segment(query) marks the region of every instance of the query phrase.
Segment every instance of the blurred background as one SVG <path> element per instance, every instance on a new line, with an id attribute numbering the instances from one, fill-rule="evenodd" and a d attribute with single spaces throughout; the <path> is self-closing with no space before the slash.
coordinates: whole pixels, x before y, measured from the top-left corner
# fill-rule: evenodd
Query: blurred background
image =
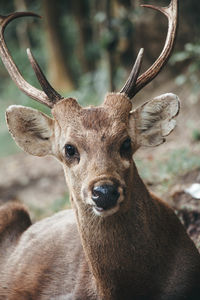
<path id="1" fill-rule="evenodd" d="M 14 11 L 32 11 L 39 14 L 43 18 L 35 18 L 31 17 L 14 20 L 7 28 L 5 34 L 7 45 L 18 67 L 27 81 L 39 88 L 37 80 L 26 55 L 26 48 L 30 47 L 33 53 L 53 87 L 66 97 L 71 96 L 77 98 L 81 105 L 96 105 L 102 102 L 107 91 L 119 91 L 127 78 L 139 49 L 143 47 L 145 51 L 142 71 L 146 70 L 159 55 L 163 47 L 167 31 L 167 19 L 159 13 L 146 8 L 141 8 L 140 4 L 154 4 L 160 6 L 167 6 L 170 1 L 158 0 L 145 1 L 135 0 L 62 0 L 58 1 L 36 0 L 0 0 L 0 10 L 2 15 L 6 15 Z M 193 223 L 188 225 L 189 231 L 194 232 L 194 224 L 200 223 L 199 213 L 200 209 L 199 200 L 195 201 L 193 197 L 185 192 L 186 188 L 193 183 L 200 183 L 200 40 L 200 0 L 180 1 L 178 36 L 173 54 L 169 62 L 157 78 L 135 97 L 134 106 L 162 93 L 171 92 L 175 93 L 181 98 L 181 108 L 177 123 L 177 127 L 162 146 L 155 148 L 139 150 L 135 157 L 140 173 L 148 186 L 172 205 L 186 224 L 188 215 L 185 211 L 190 212 Z M 52 157 L 40 158 L 32 157 L 22 152 L 15 144 L 8 132 L 4 116 L 6 108 L 10 105 L 17 104 L 34 107 L 50 115 L 49 109 L 30 99 L 17 89 L 1 62 L 0 67 L 0 197 L 1 204 L 7 201 L 22 201 L 29 207 L 33 221 L 37 220 L 69 206 L 68 192 L 61 167 Z"/>

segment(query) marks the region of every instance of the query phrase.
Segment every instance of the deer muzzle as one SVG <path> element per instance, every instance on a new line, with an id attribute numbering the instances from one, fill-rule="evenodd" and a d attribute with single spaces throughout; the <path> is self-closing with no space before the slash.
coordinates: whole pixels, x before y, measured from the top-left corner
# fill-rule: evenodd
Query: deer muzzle
<path id="1" fill-rule="evenodd" d="M 110 176 L 99 176 L 94 180 L 93 180 L 88 184 L 90 185 L 85 185 L 82 190 L 82 195 L 88 205 L 90 205 L 96 215 L 105 217 L 113 214 L 117 212 L 120 208 L 121 204 L 124 200 L 125 192 L 125 184 L 118 179 Z"/>
<path id="2" fill-rule="evenodd" d="M 114 185 L 109 184 L 110 185 L 106 184 L 98 186 L 97 186 L 93 188 L 92 193 L 92 199 L 96 205 L 96 209 L 100 211 L 107 210 L 112 208 L 117 205 L 117 201 L 119 198 L 120 194 L 117 186 L 113 184 Z"/>

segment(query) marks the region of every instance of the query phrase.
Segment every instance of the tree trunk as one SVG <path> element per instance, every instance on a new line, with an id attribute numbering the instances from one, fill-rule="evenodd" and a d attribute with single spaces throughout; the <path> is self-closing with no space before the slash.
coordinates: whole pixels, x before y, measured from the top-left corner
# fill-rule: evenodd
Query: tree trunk
<path id="1" fill-rule="evenodd" d="M 111 92 L 113 92 L 115 91 L 115 87 L 114 80 L 116 68 L 115 55 L 115 47 L 116 46 L 112 45 L 112 40 L 111 43 L 107 49 L 108 64 L 109 82 L 109 88 Z M 113 5 L 111 4 L 113 4 L 111 0 L 106 0 L 106 22 L 107 27 L 110 32 L 112 31 L 112 27 L 111 22 L 112 24 Z"/>
<path id="2" fill-rule="evenodd" d="M 48 0 L 43 0 L 43 11 L 46 30 L 45 29 L 47 40 L 46 38 L 48 57 L 49 61 L 48 62 L 48 66 L 50 79 L 52 86 L 59 90 L 69 91 L 75 87 L 75 85 L 71 70 L 69 64 L 69 59 L 70 58 L 66 59 L 67 55 L 66 43 L 64 47 L 64 44 L 61 35 L 59 24 L 59 16 L 60 18 L 58 6 L 56 1 L 49 2 Z"/>
<path id="3" fill-rule="evenodd" d="M 28 32 L 28 28 L 30 23 L 26 20 L 22 19 L 20 23 L 16 23 L 16 30 L 17 38 L 19 42 L 20 48 L 23 49 L 30 48 L 30 42 Z M 27 11 L 27 6 L 24 0 L 14 0 L 14 4 L 16 12 L 17 11 Z"/>
<path id="4" fill-rule="evenodd" d="M 78 3 L 75 1 L 71 1 L 73 11 L 78 28 L 79 32 L 79 46 L 77 50 L 77 54 L 81 63 L 81 65 L 83 72 L 89 72 L 94 70 L 95 68 L 95 59 L 89 55 L 88 47 L 93 43 L 93 29 L 91 19 L 91 5 L 89 1 L 87 0 L 82 0 Z"/>

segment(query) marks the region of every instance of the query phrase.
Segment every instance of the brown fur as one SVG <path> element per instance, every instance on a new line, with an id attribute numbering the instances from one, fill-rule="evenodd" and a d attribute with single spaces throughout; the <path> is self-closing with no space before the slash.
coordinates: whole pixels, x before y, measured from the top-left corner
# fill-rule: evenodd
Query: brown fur
<path id="1" fill-rule="evenodd" d="M 171 208 L 155 196 L 150 194 L 142 181 L 132 160 L 132 156 L 136 149 L 144 143 L 157 144 L 175 127 L 172 120 L 177 113 L 178 107 L 177 99 L 174 95 L 168 94 L 163 96 L 162 103 L 160 98 L 156 98 L 135 111 L 131 112 L 131 103 L 123 94 L 108 94 L 102 106 L 93 108 L 81 108 L 74 99 L 64 100 L 57 104 L 52 111 L 54 119 L 50 121 L 45 115 L 45 122 L 41 122 L 39 115 L 40 124 L 49 124 L 47 132 L 53 132 L 47 141 L 43 141 L 45 148 L 62 162 L 68 186 L 70 191 L 73 210 L 64 211 L 31 226 L 23 232 L 17 229 L 17 237 L 20 232 L 20 238 L 9 247 L 6 258 L 0 261 L 0 299 L 16 300 L 20 299 L 95 300 L 166 300 L 199 299 L 200 291 L 200 255 Z M 94 208 L 91 196 L 93 187 L 109 183 L 117 185 L 120 196 L 117 205 L 113 208 L 98 215 Z M 22 108 L 14 107 L 8 113 L 8 124 L 11 132 L 20 146 L 25 149 L 24 139 L 18 139 L 19 134 L 10 119 L 13 113 L 16 117 L 18 109 L 22 113 Z M 37 148 L 39 135 L 31 136 L 29 151 L 36 155 L 43 152 Z M 66 144 L 71 144 L 77 148 L 79 157 L 67 157 L 64 150 Z M 125 155 L 121 155 L 120 149 L 127 137 L 131 138 L 131 150 Z M 16 208 L 8 206 L 0 210 L 0 214 L 8 215 L 11 208 L 14 212 Z M 10 234 L 5 227 L 3 231 L 6 237 Z M 26 120 L 28 117 L 28 111 L 23 110 Z M 12 217 L 8 223 L 12 224 Z M 23 215 L 20 220 L 24 219 Z"/>
<path id="2" fill-rule="evenodd" d="M 8 203 L 8 204 L 1 206 L 0 215 L 0 243 L 5 241 L 5 234 L 7 235 L 6 238 L 11 239 L 11 240 L 16 239 L 17 235 L 20 236 L 24 230 L 25 231 L 31 224 L 31 223 L 29 215 L 26 210 L 21 204 L 17 203 Z"/>

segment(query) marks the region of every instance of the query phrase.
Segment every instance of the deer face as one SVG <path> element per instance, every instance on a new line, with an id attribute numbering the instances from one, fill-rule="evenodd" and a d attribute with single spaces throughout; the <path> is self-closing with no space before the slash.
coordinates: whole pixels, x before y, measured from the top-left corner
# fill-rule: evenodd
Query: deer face
<path id="1" fill-rule="evenodd" d="M 132 106 L 130 101 L 125 95 L 118 93 L 112 93 L 107 95 L 103 105 L 96 107 L 83 108 L 77 103 L 75 99 L 64 99 L 54 106 L 52 111 L 53 119 L 50 118 L 38 111 L 20 106 L 11 106 L 7 111 L 7 120 L 9 129 L 17 143 L 21 147 L 26 151 L 34 155 L 43 156 L 49 154 L 53 155 L 61 161 L 63 165 L 68 185 L 71 193 L 72 199 L 76 207 L 82 207 L 90 209 L 98 216 L 108 216 L 120 210 L 128 209 L 130 198 L 127 191 L 130 184 L 130 180 L 133 170 L 132 154 L 142 145 L 149 146 L 154 146 L 163 142 L 165 136 L 171 132 L 175 125 L 174 116 L 177 115 L 179 108 L 179 102 L 177 96 L 170 94 L 166 94 L 156 98 L 146 103 L 134 111 L 130 111 Z"/>
<path id="2" fill-rule="evenodd" d="M 62 161 L 67 179 L 74 201 L 79 201 L 92 208 L 95 214 L 106 216 L 111 214 L 117 211 L 124 200 L 127 185 L 126 180 L 127 174 L 129 173 L 132 156 L 134 149 L 134 143 L 132 143 L 128 128 L 129 118 L 129 113 L 131 109 L 131 103 L 125 96 L 113 94 L 110 94 L 106 99 L 103 105 L 99 107 L 81 108 L 74 100 L 61 102 L 54 107 L 53 114 L 56 121 L 56 131 L 59 132 L 59 138 L 56 142 L 57 147 L 56 152 L 57 157 Z"/>

